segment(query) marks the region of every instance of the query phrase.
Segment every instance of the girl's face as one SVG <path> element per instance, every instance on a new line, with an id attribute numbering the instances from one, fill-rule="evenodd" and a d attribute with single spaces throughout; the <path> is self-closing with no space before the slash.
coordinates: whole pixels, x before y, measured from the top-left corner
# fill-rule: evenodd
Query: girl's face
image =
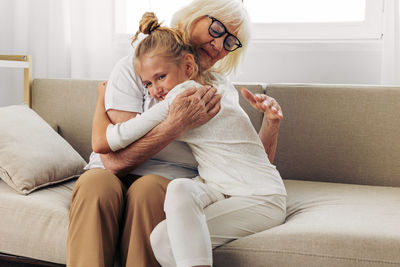
<path id="1" fill-rule="evenodd" d="M 209 28 L 213 20 L 209 17 L 205 16 L 199 19 L 193 23 L 190 31 L 191 35 L 190 37 L 192 44 L 196 46 L 199 58 L 199 62 L 200 66 L 204 69 L 208 69 L 212 67 L 215 63 L 226 56 L 229 52 L 224 47 L 224 40 L 226 34 L 218 38 L 212 37 L 209 33 Z M 225 25 L 226 30 L 232 34 L 236 34 L 233 30 L 229 25 Z"/>
<path id="2" fill-rule="evenodd" d="M 139 67 L 137 71 L 140 76 L 142 81 L 145 88 L 147 88 L 151 96 L 159 101 L 164 100 L 167 93 L 177 85 L 187 80 L 188 78 L 187 72 L 185 64 L 180 64 L 169 62 L 162 56 L 152 56 L 144 55 L 140 58 Z"/>

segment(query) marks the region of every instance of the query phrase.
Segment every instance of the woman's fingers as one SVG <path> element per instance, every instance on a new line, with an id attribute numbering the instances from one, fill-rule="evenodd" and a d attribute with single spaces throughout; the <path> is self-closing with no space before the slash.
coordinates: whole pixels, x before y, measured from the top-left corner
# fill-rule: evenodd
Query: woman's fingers
<path id="1" fill-rule="evenodd" d="M 206 86 L 197 89 L 195 88 L 186 90 L 178 95 L 172 103 L 169 112 L 169 119 L 175 123 L 177 131 L 181 131 L 182 133 L 190 129 L 200 126 L 208 121 L 217 114 L 220 109 L 220 105 L 221 95 L 216 94 L 217 90 L 210 86 Z"/>
<path id="2" fill-rule="evenodd" d="M 200 101 L 199 103 L 203 105 L 204 105 L 205 111 L 212 117 L 216 114 L 217 114 L 220 108 L 220 101 L 222 96 L 219 94 L 217 94 L 217 90 L 215 87 L 211 86 L 205 86 L 199 89 L 198 88 L 199 94 L 196 96 L 198 96 Z"/>
<path id="3" fill-rule="evenodd" d="M 204 101 L 205 106 L 211 99 L 213 99 L 217 92 L 217 89 L 214 87 L 209 86 L 205 86 L 205 87 L 198 89 L 201 90 L 203 89 L 206 90 L 203 95 L 203 91 L 199 94 L 202 94 L 200 100 Z"/>
<path id="4" fill-rule="evenodd" d="M 197 89 L 196 95 L 198 98 L 200 100 L 204 98 L 205 98 L 204 101 L 207 99 L 212 98 L 210 97 L 216 93 L 216 89 L 214 87 L 207 85 L 208 86 L 204 86 Z"/>
<path id="5" fill-rule="evenodd" d="M 212 99 L 213 99 L 216 94 L 217 90 L 217 89 L 211 86 L 202 86 L 204 87 L 196 88 L 195 87 L 185 90 L 184 92 L 180 93 L 180 97 L 186 97 L 193 96 L 193 101 L 201 103 L 204 107 Z"/>
<path id="6" fill-rule="evenodd" d="M 207 112 L 212 113 L 213 113 L 213 110 L 216 105 L 220 105 L 220 101 L 222 97 L 220 94 L 215 94 L 205 105 L 207 109 Z M 219 111 L 219 108 L 218 109 Z"/>
<path id="7" fill-rule="evenodd" d="M 182 97 L 186 97 L 194 94 L 197 92 L 197 88 L 193 87 L 193 88 L 188 89 L 179 94 L 178 96 Z"/>
<path id="8" fill-rule="evenodd" d="M 211 118 L 215 116 L 219 111 L 221 107 L 220 101 L 221 97 L 220 95 L 216 95 L 220 97 L 218 98 L 219 97 L 214 98 L 219 100 L 214 102 L 217 102 L 213 105 L 211 107 L 211 104 L 209 110 L 208 108 L 208 113 Z"/>

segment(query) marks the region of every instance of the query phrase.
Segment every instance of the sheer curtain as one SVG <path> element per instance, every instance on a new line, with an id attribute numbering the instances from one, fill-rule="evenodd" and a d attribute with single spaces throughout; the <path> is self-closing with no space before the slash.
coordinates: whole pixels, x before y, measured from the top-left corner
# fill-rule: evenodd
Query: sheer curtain
<path id="1" fill-rule="evenodd" d="M 384 9 L 385 11 L 384 21 L 383 38 L 382 64 L 382 68 L 381 83 L 383 84 L 396 85 L 400 85 L 400 4 L 398 0 L 386 0 Z"/>
<path id="2" fill-rule="evenodd" d="M 129 52 L 129 40 L 116 42 L 113 40 L 114 34 L 114 0 L 0 0 L 0 54 L 31 54 L 33 58 L 33 78 L 66 78 L 89 79 L 107 79 L 115 62 Z"/>

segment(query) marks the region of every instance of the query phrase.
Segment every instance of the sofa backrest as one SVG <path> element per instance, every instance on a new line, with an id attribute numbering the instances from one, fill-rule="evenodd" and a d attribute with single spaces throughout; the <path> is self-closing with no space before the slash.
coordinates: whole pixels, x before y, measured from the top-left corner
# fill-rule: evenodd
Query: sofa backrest
<path id="1" fill-rule="evenodd" d="M 51 125 L 57 126 L 59 132 L 87 162 L 91 151 L 91 125 L 97 97 L 97 84 L 101 81 L 87 80 L 55 79 L 34 79 L 32 87 L 32 108 L 44 119 Z"/>
<path id="2" fill-rule="evenodd" d="M 92 121 L 97 95 L 97 84 L 101 81 L 89 80 L 57 79 L 34 79 L 32 89 L 32 108 L 51 125 L 56 125 L 60 134 L 78 151 L 87 162 L 91 152 L 91 137 Z M 243 105 L 244 110 L 250 114 L 250 118 L 257 131 L 261 128 L 262 114 L 254 110 L 242 97 L 239 102 Z M 263 93 L 263 87 L 259 84 L 238 84 L 237 87 L 243 86 L 255 93 Z"/>
<path id="3" fill-rule="evenodd" d="M 309 85 L 271 84 L 266 87 L 266 92 L 278 100 L 283 109 L 284 119 L 281 124 L 278 140 L 278 146 L 275 163 L 283 178 L 318 181 L 337 182 L 373 185 L 400 186 L 400 87 L 332 85 Z"/>
<path id="4" fill-rule="evenodd" d="M 279 134 L 277 154 L 274 162 L 284 179 L 292 179 L 374 185 L 400 186 L 400 87 L 328 85 L 257 84 L 245 83 L 236 85 L 237 89 L 245 87 L 256 93 L 266 92 L 277 99 L 282 107 L 284 115 Z M 87 161 L 91 152 L 91 125 L 96 99 L 96 88 L 99 81 L 87 80 L 37 79 L 33 81 L 32 98 L 32 107 L 41 116 L 52 125 L 57 125 L 60 133 Z M 240 103 L 249 116 L 257 131 L 261 126 L 262 114 L 254 110 L 244 99 L 240 98 Z"/>

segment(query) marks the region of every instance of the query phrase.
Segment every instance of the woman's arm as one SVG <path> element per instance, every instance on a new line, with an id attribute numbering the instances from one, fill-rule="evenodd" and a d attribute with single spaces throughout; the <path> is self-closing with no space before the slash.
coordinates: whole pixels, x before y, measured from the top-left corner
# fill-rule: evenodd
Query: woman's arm
<path id="1" fill-rule="evenodd" d="M 241 92 L 244 98 L 256 109 L 264 113 L 264 116 L 261 128 L 259 134 L 259 136 L 262 142 L 270 162 L 273 163 L 276 151 L 277 145 L 280 122 L 283 118 L 281 107 L 275 99 L 264 94 L 258 94 L 254 95 L 248 90 L 244 88 L 241 88 Z"/>
<path id="2" fill-rule="evenodd" d="M 171 142 L 188 130 L 200 126 L 209 120 L 217 114 L 220 108 L 220 103 L 221 96 L 216 94 L 216 88 L 203 87 L 198 89 L 189 89 L 178 95 L 172 103 L 169 110 L 167 118 L 138 140 L 125 148 L 116 152 L 100 155 L 104 166 L 109 170 L 117 174 L 121 174 L 128 173 L 160 151 Z M 114 110 L 114 114 L 109 114 L 111 121 L 114 115 L 118 115 L 118 111 Z M 103 127 L 104 135 L 105 137 L 105 131 Z"/>

